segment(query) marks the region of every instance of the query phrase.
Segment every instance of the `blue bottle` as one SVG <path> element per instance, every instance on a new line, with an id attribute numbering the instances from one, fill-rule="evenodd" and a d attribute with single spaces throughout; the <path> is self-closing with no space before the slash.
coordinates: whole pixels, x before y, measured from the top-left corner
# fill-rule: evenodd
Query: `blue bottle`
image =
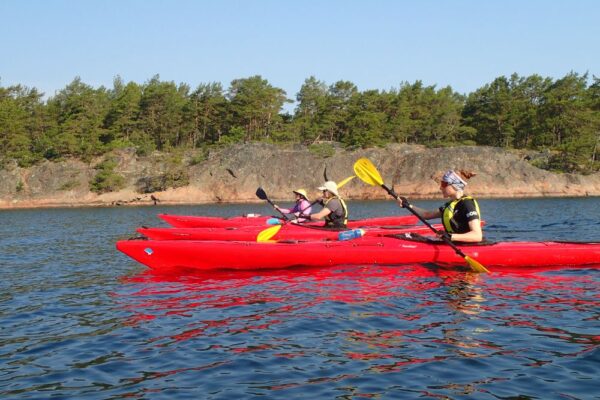
<path id="1" fill-rule="evenodd" d="M 338 240 L 342 241 L 345 240 L 350 240 L 362 237 L 365 233 L 366 232 L 362 229 L 353 229 L 355 230 L 351 230 L 340 232 L 338 235 Z"/>

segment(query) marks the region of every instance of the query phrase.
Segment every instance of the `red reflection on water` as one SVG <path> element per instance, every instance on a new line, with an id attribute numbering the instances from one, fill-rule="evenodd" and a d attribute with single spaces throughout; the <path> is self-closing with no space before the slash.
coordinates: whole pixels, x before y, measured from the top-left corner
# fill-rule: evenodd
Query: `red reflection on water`
<path id="1" fill-rule="evenodd" d="M 186 329 L 166 337 L 156 337 L 154 342 L 187 340 L 200 336 L 212 336 L 225 333 L 234 334 L 265 330 L 290 319 L 307 309 L 326 301 L 350 303 L 385 302 L 387 298 L 412 295 L 410 293 L 425 291 L 443 283 L 428 282 L 429 278 L 439 276 L 438 272 L 417 265 L 398 267 L 360 267 L 302 268 L 262 271 L 212 271 L 208 273 L 180 274 L 163 274 L 148 270 L 134 276 L 121 278 L 124 283 L 140 289 L 126 295 L 123 305 L 132 314 L 127 323 L 131 325 L 141 324 L 160 318 L 175 316 L 190 317 L 200 309 L 239 308 L 265 304 L 270 308 L 256 310 L 250 313 L 218 319 L 195 321 L 187 324 Z M 451 276 L 453 272 L 443 271 L 444 276 Z M 301 317 L 309 318 L 311 314 L 307 313 Z"/>
<path id="2" fill-rule="evenodd" d="M 401 373 L 416 365 L 440 364 L 447 358 L 485 358 L 497 353 L 509 355 L 516 349 L 492 342 L 495 328 L 502 325 L 519 330 L 533 330 L 536 336 L 547 335 L 562 341 L 581 344 L 575 355 L 594 350 L 599 345 L 599 336 L 579 334 L 557 327 L 528 310 L 542 310 L 561 314 L 574 308 L 589 312 L 598 302 L 584 294 L 586 290 L 593 292 L 598 282 L 577 274 L 547 274 L 537 271 L 525 273 L 495 272 L 485 275 L 413 265 L 394 267 L 355 267 L 307 268 L 260 271 L 212 271 L 208 273 L 176 274 L 161 274 L 150 270 L 121 280 L 131 292 L 119 295 L 121 304 L 132 313 L 128 323 L 137 325 L 150 324 L 155 320 L 175 318 L 177 322 L 150 341 L 157 346 L 167 346 L 172 343 L 202 338 L 202 346 L 229 356 L 260 357 L 282 358 L 281 363 L 303 357 L 315 357 L 312 349 L 294 336 L 277 339 L 268 333 L 293 319 L 311 320 L 315 307 L 324 302 L 336 302 L 353 304 L 378 303 L 390 307 L 356 307 L 352 328 L 343 327 L 334 333 L 343 345 L 332 350 L 337 361 L 342 358 L 353 361 L 362 368 L 360 374 L 346 374 L 332 370 L 322 372 L 331 375 L 311 379 L 299 375 L 288 379 L 297 380 L 264 387 L 273 391 L 323 383 L 344 381 L 371 374 Z M 442 386 L 452 390 L 474 391 L 481 383 L 460 385 L 449 384 Z M 372 316 L 388 323 L 376 328 L 360 322 Z M 410 298 L 410 309 L 398 309 L 394 300 L 400 297 Z M 153 379 L 184 371 L 180 369 L 155 373 L 139 379 Z M 235 338 L 237 334 L 241 339 L 233 344 L 211 344 L 221 337 Z M 524 365 L 539 367 L 550 361 L 537 358 Z M 474 319 L 483 321 L 475 329 L 465 328 Z M 443 349 L 443 355 L 432 356 L 430 348 Z M 393 326 L 396 322 L 405 329 Z"/>
<path id="3" fill-rule="evenodd" d="M 121 278 L 123 282 L 138 290 L 121 297 L 123 305 L 132 314 L 127 323 L 134 325 L 143 324 L 156 319 L 173 316 L 190 317 L 198 315 L 198 310 L 241 308 L 244 313 L 219 319 L 206 319 L 189 322 L 182 331 L 172 333 L 167 337 L 156 337 L 155 342 L 167 340 L 183 341 L 202 336 L 210 337 L 225 334 L 229 335 L 267 330 L 296 316 L 310 319 L 310 313 L 301 314 L 307 309 L 324 302 L 362 303 L 375 302 L 385 304 L 399 297 L 416 297 L 419 301 L 417 308 L 410 313 L 371 315 L 383 318 L 396 318 L 417 322 L 427 317 L 419 312 L 442 306 L 447 307 L 458 315 L 472 316 L 504 307 L 496 300 L 505 299 L 507 306 L 515 301 L 526 302 L 523 306 L 542 309 L 552 307 L 590 307 L 589 301 L 570 300 L 569 296 L 560 296 L 550 302 L 538 303 L 528 300 L 537 292 L 569 287 L 570 281 L 578 281 L 578 285 L 571 285 L 574 291 L 581 290 L 581 276 L 561 275 L 546 275 L 535 272 L 515 275 L 505 272 L 483 275 L 460 271 L 430 268 L 420 265 L 398 266 L 358 266 L 319 268 L 300 268 L 259 271 L 218 271 L 168 274 L 147 270 L 134 276 Z M 376 332 L 376 338 L 364 332 L 348 332 L 348 339 L 369 344 L 375 348 L 396 347 L 402 341 L 415 341 L 414 337 L 435 326 L 417 326 L 405 331 Z M 459 336 L 455 338 L 449 329 L 442 341 L 463 348 L 488 347 L 494 345 Z M 359 351 L 349 353 L 349 357 L 388 358 L 390 354 L 364 354 Z M 443 287 L 446 294 L 441 305 L 440 296 L 429 298 L 425 293 Z M 520 321 L 518 317 L 511 317 L 510 324 L 534 324 L 531 320 Z M 486 298 L 493 293 L 495 305 L 486 304 Z M 283 357 L 298 357 L 299 354 L 281 353 Z M 544 331 L 544 327 L 533 325 L 533 329 Z M 269 308 L 251 306 L 264 304 Z"/>
<path id="4" fill-rule="evenodd" d="M 425 358 L 410 358 L 402 361 L 398 361 L 393 363 L 387 364 L 383 364 L 375 365 L 369 368 L 369 372 L 384 373 L 396 372 L 400 371 L 408 366 L 411 366 L 417 364 L 422 364 L 432 362 L 444 361 L 448 357 L 435 356 L 437 357 Z"/>

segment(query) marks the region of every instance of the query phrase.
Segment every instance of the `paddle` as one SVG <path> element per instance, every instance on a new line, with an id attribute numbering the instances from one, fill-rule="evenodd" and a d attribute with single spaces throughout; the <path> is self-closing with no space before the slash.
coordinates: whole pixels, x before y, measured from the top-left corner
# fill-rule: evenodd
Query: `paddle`
<path id="1" fill-rule="evenodd" d="M 275 236 L 284 225 L 291 221 L 287 218 L 284 224 L 275 225 L 264 230 L 260 232 L 257 236 L 257 242 L 262 242 L 270 240 L 274 236 Z M 348 177 L 343 180 L 337 185 L 339 189 L 340 188 L 345 185 L 357 176 L 353 175 Z M 309 204 L 309 206 L 299 211 L 300 215 L 303 215 L 303 212 L 307 209 L 318 203 L 321 200 L 317 200 Z M 266 194 L 260 187 L 256 194 L 260 199 L 259 193 L 261 189 L 264 194 L 265 200 L 266 198 Z"/>
<path id="2" fill-rule="evenodd" d="M 258 233 L 256 240 L 258 242 L 264 242 L 268 241 L 279 232 L 279 231 L 283 225 L 279 224 L 278 225 L 274 225 Z"/>
<path id="3" fill-rule="evenodd" d="M 259 187 L 256 191 L 256 196 L 261 199 L 266 201 L 275 209 L 281 214 L 284 220 L 289 220 L 289 218 L 283 212 L 276 208 L 274 203 L 269 199 L 266 193 L 262 187 Z"/>
<path id="4" fill-rule="evenodd" d="M 457 254 L 464 258 L 473 271 L 478 272 L 489 272 L 484 266 L 477 261 L 466 255 L 444 234 L 436 229 L 415 210 L 414 210 L 412 205 L 404 198 L 400 198 L 392 189 L 385 185 L 379 173 L 374 165 L 366 158 L 361 158 L 354 163 L 354 171 L 359 178 L 366 183 L 372 186 L 380 186 L 386 190 L 388 194 L 398 200 L 401 199 L 405 207 L 435 233 L 439 235 L 445 243 L 452 247 Z"/>
<path id="5" fill-rule="evenodd" d="M 346 178 L 337 184 L 338 188 L 340 188 L 357 176 L 353 175 Z M 323 175 L 325 180 L 325 181 L 329 181 L 327 174 L 327 166 L 325 166 Z"/>
<path id="6" fill-rule="evenodd" d="M 337 184 L 338 188 L 340 188 L 356 177 L 357 176 L 353 175 L 346 178 Z"/>

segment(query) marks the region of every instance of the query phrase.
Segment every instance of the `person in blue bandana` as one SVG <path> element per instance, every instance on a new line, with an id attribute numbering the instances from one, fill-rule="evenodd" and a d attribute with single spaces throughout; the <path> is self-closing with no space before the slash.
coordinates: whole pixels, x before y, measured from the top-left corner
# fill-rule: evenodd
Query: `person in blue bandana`
<path id="1" fill-rule="evenodd" d="M 445 229 L 445 233 L 453 242 L 479 242 L 483 240 L 480 209 L 476 199 L 463 193 L 468 183 L 453 170 L 448 170 L 442 177 L 440 183 L 440 189 L 444 197 L 451 199 L 437 210 L 428 211 L 412 205 L 413 209 L 426 219 L 441 218 Z M 401 197 L 398 201 L 401 208 L 405 206 L 404 202 Z"/>

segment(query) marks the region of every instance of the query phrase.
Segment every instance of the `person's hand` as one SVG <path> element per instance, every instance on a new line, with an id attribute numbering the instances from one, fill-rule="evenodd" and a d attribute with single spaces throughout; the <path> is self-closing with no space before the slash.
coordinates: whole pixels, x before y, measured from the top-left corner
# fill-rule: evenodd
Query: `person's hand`
<path id="1" fill-rule="evenodd" d="M 445 240 L 452 241 L 452 235 L 446 232 L 447 231 L 438 230 L 436 234 L 440 239 Z"/>
<path id="2" fill-rule="evenodd" d="M 399 196 L 397 200 L 399 205 L 401 208 L 405 208 L 409 207 L 409 203 L 406 197 L 400 196 Z"/>

